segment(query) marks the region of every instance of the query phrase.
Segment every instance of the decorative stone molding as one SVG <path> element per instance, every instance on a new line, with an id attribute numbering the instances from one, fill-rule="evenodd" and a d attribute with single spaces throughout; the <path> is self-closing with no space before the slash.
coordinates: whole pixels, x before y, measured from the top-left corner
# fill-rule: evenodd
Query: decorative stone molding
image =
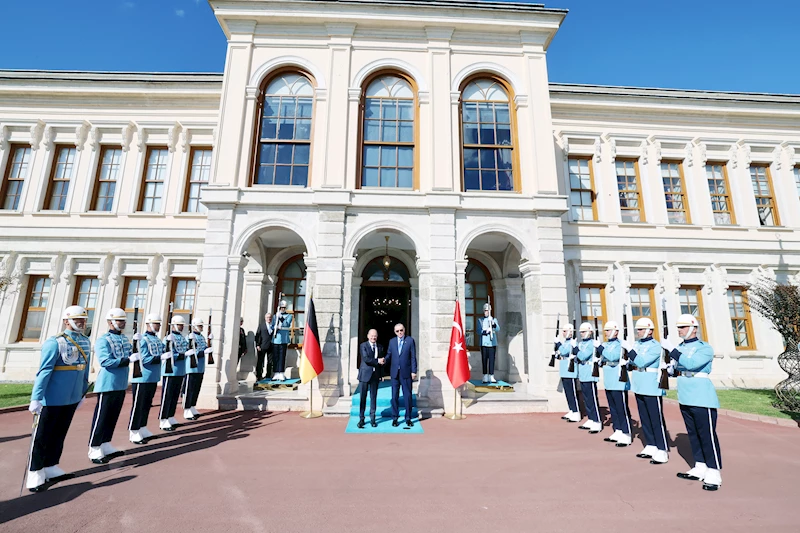
<path id="1" fill-rule="evenodd" d="M 733 169 L 737 169 L 739 165 L 739 155 L 738 146 L 735 144 L 730 147 L 729 153 L 729 160 Z"/>
<path id="2" fill-rule="evenodd" d="M 674 287 L 673 288 L 674 294 L 679 294 L 681 282 L 680 284 L 680 271 L 678 265 L 673 264 L 671 267 L 673 282 Z"/>
<path id="3" fill-rule="evenodd" d="M 660 141 L 655 140 L 651 137 L 649 141 L 650 146 L 652 146 L 654 155 L 655 163 L 656 165 L 660 165 L 662 158 L 662 146 Z"/>
<path id="4" fill-rule="evenodd" d="M 563 137 L 561 141 L 563 157 L 564 161 L 568 161 L 569 157 L 569 142 L 568 137 Z"/>
<path id="5" fill-rule="evenodd" d="M 17 256 L 15 265 L 12 274 L 12 278 L 20 279 L 24 275 L 28 268 L 29 262 L 27 258 L 21 255 Z"/>
<path id="6" fill-rule="evenodd" d="M 714 273 L 713 268 L 710 266 L 704 270 L 705 288 L 706 294 L 710 295 L 713 294 L 714 277 Z"/>
<path id="7" fill-rule="evenodd" d="M 167 142 L 167 146 L 170 153 L 174 152 L 177 146 L 179 138 L 180 133 L 182 128 L 180 124 L 176 122 L 176 123 L 171 126 L 168 131 Z"/>
<path id="8" fill-rule="evenodd" d="M 51 270 L 49 277 L 52 281 L 54 285 L 58 283 L 61 275 L 65 257 L 63 253 L 59 253 L 51 258 L 50 264 Z"/>
<path id="9" fill-rule="evenodd" d="M 42 144 L 46 151 L 52 150 L 55 145 L 56 132 L 54 126 L 47 124 L 44 129 Z"/>
<path id="10" fill-rule="evenodd" d="M 249 86 L 245 88 L 245 96 L 247 100 L 254 101 L 258 98 L 259 92 L 259 87 Z"/>
<path id="11" fill-rule="evenodd" d="M 228 256 L 227 261 L 228 266 L 229 270 L 237 270 L 241 271 L 247 263 L 248 259 L 242 256 L 239 255 L 235 256 Z"/>
<path id="12" fill-rule="evenodd" d="M 693 146 L 691 142 L 686 143 L 685 150 L 685 161 L 688 167 L 692 167 L 694 164 L 693 150 Z"/>
<path id="13" fill-rule="evenodd" d="M 641 164 L 643 165 L 647 165 L 649 161 L 649 148 L 646 140 L 641 142 L 640 150 Z"/>
<path id="14" fill-rule="evenodd" d="M 659 294 L 664 294 L 666 290 L 665 281 L 666 283 L 665 275 L 666 265 L 663 265 L 656 269 L 656 277 L 657 279 L 656 286 Z"/>
<path id="15" fill-rule="evenodd" d="M 108 278 L 111 285 L 115 287 L 119 285 L 120 278 L 122 277 L 121 274 L 122 263 L 118 257 L 115 257 L 111 266 L 110 273 Z"/>
<path id="16" fill-rule="evenodd" d="M 89 143 L 92 151 L 96 151 L 98 149 L 100 142 L 100 138 L 101 134 L 97 126 L 92 125 L 90 129 L 89 134 Z"/>
<path id="17" fill-rule="evenodd" d="M 791 165 L 794 161 L 796 154 L 796 149 L 792 146 L 786 142 L 785 141 L 782 145 L 790 164 Z"/>
<path id="18" fill-rule="evenodd" d="M 100 260 L 99 270 L 98 277 L 101 287 L 107 284 L 113 261 L 113 257 L 110 253 Z"/>
<path id="19" fill-rule="evenodd" d="M 784 151 L 781 146 L 776 146 L 773 152 L 773 163 L 775 166 L 776 170 L 781 170 L 782 166 L 782 156 Z"/>
<path id="20" fill-rule="evenodd" d="M 8 150 L 9 146 L 9 139 L 10 135 L 8 126 L 4 125 L 0 127 L 0 151 L 4 151 Z"/>
<path id="21" fill-rule="evenodd" d="M 616 159 L 617 151 L 616 141 L 611 137 L 607 134 L 605 134 L 600 137 L 608 146 L 609 152 L 609 159 L 611 164 L 614 164 Z"/>
<path id="22" fill-rule="evenodd" d="M 218 129 L 219 128 L 215 127 L 212 130 L 212 144 L 213 150 L 217 148 L 218 133 Z"/>
<path id="23" fill-rule="evenodd" d="M 522 94 L 520 95 L 516 95 L 514 98 L 515 105 L 515 109 L 518 110 L 521 108 L 526 108 L 528 105 L 529 99 L 527 95 Z"/>
<path id="24" fill-rule="evenodd" d="M 180 142 L 181 148 L 184 153 L 188 152 L 191 142 L 191 132 L 185 127 L 181 129 L 180 138 Z"/>
<path id="25" fill-rule="evenodd" d="M 75 128 L 76 142 L 75 140 L 76 151 L 82 151 L 87 139 L 89 131 L 91 127 L 90 122 L 85 121 Z"/>
<path id="26" fill-rule="evenodd" d="M 42 141 L 45 125 L 43 121 L 40 120 L 30 127 L 30 144 L 31 148 L 35 151 L 39 148 Z"/>
<path id="27" fill-rule="evenodd" d="M 70 257 L 67 257 L 64 262 L 62 271 L 61 272 L 61 281 L 68 282 L 74 271 L 74 258 Z"/>
<path id="28" fill-rule="evenodd" d="M 361 98 L 361 94 L 362 94 L 361 88 L 356 87 L 352 87 L 348 89 L 348 97 L 350 102 L 359 102 Z"/>
<path id="29" fill-rule="evenodd" d="M 594 159 L 595 163 L 600 163 L 602 160 L 602 143 L 600 139 L 599 138 L 595 140 L 594 145 Z"/>
<path id="30" fill-rule="evenodd" d="M 459 105 L 461 101 L 461 93 L 457 91 L 451 91 L 450 94 L 450 99 L 451 105 Z"/>
<path id="31" fill-rule="evenodd" d="M 615 276 L 615 266 L 612 264 L 608 266 L 607 273 L 607 283 L 606 283 L 609 293 L 613 293 L 616 291 Z"/>
<path id="32" fill-rule="evenodd" d="M 707 146 L 704 142 L 695 143 L 699 151 L 698 158 L 699 166 L 704 167 L 706 166 L 708 158 L 707 155 Z"/>
<path id="33" fill-rule="evenodd" d="M 137 141 L 136 145 L 140 153 L 144 153 L 146 151 L 147 137 L 147 132 L 145 128 L 139 125 L 137 132 Z"/>
<path id="34" fill-rule="evenodd" d="M 199 285 L 201 279 L 203 260 L 203 258 L 201 257 L 197 259 L 196 266 L 196 276 L 195 278 L 198 285 Z"/>
<path id="35" fill-rule="evenodd" d="M 121 128 L 121 144 L 123 152 L 128 152 L 129 148 L 132 141 L 134 130 L 135 132 L 136 127 L 133 123 L 129 123 Z"/>
<path id="36" fill-rule="evenodd" d="M 157 253 L 148 258 L 148 274 L 146 278 L 150 284 L 157 278 L 161 261 L 161 254 Z"/>

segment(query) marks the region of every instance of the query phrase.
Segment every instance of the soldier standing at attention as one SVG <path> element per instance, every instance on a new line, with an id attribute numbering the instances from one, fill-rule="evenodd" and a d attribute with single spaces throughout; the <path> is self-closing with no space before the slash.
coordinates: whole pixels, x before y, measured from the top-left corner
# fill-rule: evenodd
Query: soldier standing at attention
<path id="1" fill-rule="evenodd" d="M 484 318 L 480 319 L 479 323 L 481 327 L 481 348 L 483 376 L 483 383 L 496 383 L 494 372 L 497 344 L 497 331 L 499 327 L 498 321 L 491 314 L 492 306 L 488 303 L 483 305 Z"/>
<path id="2" fill-rule="evenodd" d="M 272 326 L 273 334 L 273 342 L 274 374 L 271 380 L 284 381 L 286 378 L 284 372 L 285 372 L 286 356 L 287 346 L 290 340 L 291 327 L 293 320 L 293 315 L 286 312 L 287 304 L 286 300 L 280 300 L 279 309 L 274 318 Z"/>
<path id="3" fill-rule="evenodd" d="M 573 355 L 577 357 L 578 369 L 578 378 L 582 390 L 588 418 L 587 422 L 578 427 L 589 431 L 589 433 L 595 434 L 602 431 L 602 424 L 600 420 L 599 405 L 597 391 L 597 384 L 598 378 L 592 376 L 593 362 L 595 355 L 595 350 L 600 344 L 599 340 L 594 339 L 594 328 L 589 322 L 585 322 L 580 325 L 581 342 L 572 341 L 573 349 Z"/>
<path id="4" fill-rule="evenodd" d="M 186 374 L 185 355 L 188 348 L 188 341 L 182 334 L 186 321 L 182 316 L 178 315 L 172 317 L 171 325 L 172 329 L 164 340 L 168 348 L 162 356 L 162 393 L 161 406 L 159 414 L 160 428 L 165 431 L 173 431 L 178 424 L 174 417 L 183 381 Z M 167 360 L 170 360 L 171 372 L 167 372 Z"/>
<path id="5" fill-rule="evenodd" d="M 665 420 L 663 414 L 663 397 L 666 392 L 658 387 L 661 350 L 659 342 L 653 339 L 654 324 L 650 318 L 643 317 L 638 319 L 635 326 L 638 339 L 633 346 L 628 340 L 622 340 L 622 345 L 628 352 L 629 359 L 635 367 L 635 371 L 630 373 L 631 387 L 635 394 L 645 442 L 645 448 L 636 456 L 642 458 L 651 458 L 651 464 L 662 464 L 668 461 L 669 446 L 667 441 Z"/>
<path id="6" fill-rule="evenodd" d="M 46 340 L 42 346 L 40 366 L 32 392 L 29 411 L 40 418 L 32 437 L 33 444 L 26 485 L 31 492 L 40 492 L 47 489 L 50 484 L 75 476 L 65 473 L 58 465 L 62 454 L 64 441 L 77 407 L 81 404 L 88 389 L 91 347 L 89 339 L 84 334 L 88 315 L 86 310 L 79 306 L 70 306 L 62 313 L 63 332 Z"/>
<path id="7" fill-rule="evenodd" d="M 557 352 L 556 356 L 559 361 L 559 373 L 568 405 L 569 411 L 561 418 L 570 422 L 579 422 L 581 418 L 577 392 L 578 385 L 577 374 L 577 369 L 569 373 L 569 360 L 573 358 L 571 341 L 574 334 L 574 328 L 572 324 L 567 323 L 562 329 L 562 337 L 556 337 L 554 341 L 557 348 Z"/>
<path id="8" fill-rule="evenodd" d="M 133 401 L 129 426 L 129 440 L 136 444 L 144 444 L 145 440 L 154 436 L 146 426 L 149 412 L 156 389 L 161 377 L 161 356 L 164 350 L 164 346 L 158 336 L 161 325 L 161 316 L 157 314 L 148 314 L 145 321 L 146 329 L 144 334 L 137 338 L 138 332 L 133 339 L 139 341 L 139 355 L 135 354 L 131 359 L 137 358 L 140 360 L 142 377 L 132 379 L 132 391 Z"/>
<path id="9" fill-rule="evenodd" d="M 603 440 L 609 442 L 615 442 L 617 447 L 624 447 L 631 444 L 631 432 L 630 413 L 628 405 L 628 398 L 629 382 L 620 382 L 620 363 L 622 348 L 618 338 L 619 332 L 619 325 L 613 321 L 608 321 L 603 328 L 607 341 L 597 348 L 603 368 L 603 378 L 614 433 Z"/>
<path id="10" fill-rule="evenodd" d="M 200 414 L 195 408 L 199 395 L 205 369 L 207 351 L 211 351 L 203 335 L 204 323 L 201 318 L 194 318 L 192 325 L 192 331 L 189 335 L 189 344 L 194 343 L 194 353 L 191 349 L 186 352 L 187 357 L 186 362 L 186 383 L 184 393 L 184 418 L 187 420 L 196 420 Z M 191 368 L 191 357 L 193 354 L 196 358 L 197 364 L 196 368 Z"/>
<path id="11" fill-rule="evenodd" d="M 662 341 L 662 347 L 669 351 L 671 359 L 676 362 L 680 374 L 677 380 L 680 409 L 685 422 L 695 464 L 688 472 L 676 474 L 682 479 L 703 480 L 703 490 L 716 491 L 721 484 L 721 459 L 719 443 L 716 431 L 717 413 L 719 403 L 715 388 L 709 377 L 712 367 L 714 352 L 712 346 L 696 337 L 699 324 L 696 317 L 690 314 L 683 314 L 678 318 L 677 327 L 682 343 L 675 347 L 669 338 Z"/>
<path id="12" fill-rule="evenodd" d="M 91 428 L 88 456 L 93 463 L 104 464 L 121 453 L 112 446 L 110 442 L 123 405 L 128 384 L 130 362 L 132 354 L 132 345 L 123 333 L 127 318 L 124 310 L 120 308 L 113 308 L 106 315 L 109 331 L 98 338 L 94 345 L 100 367 L 93 392 L 99 393 Z"/>

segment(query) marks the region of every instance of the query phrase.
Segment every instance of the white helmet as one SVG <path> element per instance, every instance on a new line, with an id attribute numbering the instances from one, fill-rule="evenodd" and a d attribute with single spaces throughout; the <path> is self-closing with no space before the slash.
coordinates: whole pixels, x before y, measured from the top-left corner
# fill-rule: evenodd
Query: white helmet
<path id="1" fill-rule="evenodd" d="M 617 322 L 613 321 L 607 321 L 605 324 L 603 329 L 606 331 L 611 330 L 619 331 L 619 326 Z"/>
<path id="2" fill-rule="evenodd" d="M 565 337 L 568 338 L 572 337 L 574 333 L 574 327 L 571 323 L 567 322 L 564 326 L 561 327 L 561 331 L 566 333 Z"/>
<path id="3" fill-rule="evenodd" d="M 690 327 L 685 335 L 681 335 L 681 338 L 686 339 L 690 337 L 699 327 L 699 323 L 697 319 L 694 315 L 690 314 L 683 314 L 678 318 L 677 325 L 678 328 L 683 327 Z"/>
<path id="4" fill-rule="evenodd" d="M 287 303 L 286 300 L 281 300 L 279 306 L 279 308 L 285 308 L 287 307 Z"/>
<path id="5" fill-rule="evenodd" d="M 72 330 L 83 334 L 87 326 L 85 321 L 83 327 L 78 327 L 74 321 L 74 319 L 84 319 L 88 322 L 88 314 L 86 309 L 76 304 L 65 309 L 62 315 L 62 320 L 67 320 Z"/>
<path id="6" fill-rule="evenodd" d="M 637 320 L 635 325 L 635 329 L 647 329 L 654 330 L 655 327 L 651 319 L 646 317 L 644 317 Z"/>
<path id="7" fill-rule="evenodd" d="M 490 304 L 489 303 L 485 303 L 483 307 L 483 311 L 490 311 L 491 313 L 492 308 Z"/>
<path id="8" fill-rule="evenodd" d="M 162 321 L 161 315 L 160 315 L 156 313 L 152 313 L 147 315 L 145 322 L 151 324 L 156 323 L 160 324 Z"/>
<path id="9" fill-rule="evenodd" d="M 591 323 L 587 322 L 583 322 L 580 326 L 579 330 L 583 339 L 589 339 L 594 333 L 594 329 Z"/>
<path id="10" fill-rule="evenodd" d="M 119 324 L 119 322 L 124 322 L 127 320 L 127 316 L 124 310 L 120 308 L 113 308 L 108 311 L 106 316 L 106 320 L 111 322 L 113 328 L 117 331 L 121 331 L 124 327 Z"/>
<path id="11" fill-rule="evenodd" d="M 175 326 L 178 325 L 185 325 L 186 321 L 183 316 L 179 315 L 174 315 L 176 316 L 173 316 L 171 321 L 171 325 Z"/>
<path id="12" fill-rule="evenodd" d="M 192 321 L 192 326 L 202 326 L 205 324 L 204 323 L 203 319 L 199 317 L 195 317 Z"/>

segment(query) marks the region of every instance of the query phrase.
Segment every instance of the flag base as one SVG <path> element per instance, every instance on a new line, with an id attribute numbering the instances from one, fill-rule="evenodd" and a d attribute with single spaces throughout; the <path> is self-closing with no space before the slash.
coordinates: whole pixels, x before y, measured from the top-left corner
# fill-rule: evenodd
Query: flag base
<path id="1" fill-rule="evenodd" d="M 319 411 L 305 411 L 300 413 L 300 417 L 305 419 L 318 418 L 323 416 L 323 413 Z"/>
<path id="2" fill-rule="evenodd" d="M 466 416 L 462 414 L 453 413 L 451 414 L 446 414 L 442 416 L 450 420 L 462 420 L 466 418 Z"/>

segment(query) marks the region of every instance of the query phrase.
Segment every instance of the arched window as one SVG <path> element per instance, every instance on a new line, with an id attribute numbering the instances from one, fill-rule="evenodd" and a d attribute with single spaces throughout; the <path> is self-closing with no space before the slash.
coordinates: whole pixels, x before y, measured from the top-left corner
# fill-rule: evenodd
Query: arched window
<path id="1" fill-rule="evenodd" d="M 314 89 L 310 80 L 303 75 L 296 73 L 284 73 L 276 76 L 269 81 L 259 102 L 259 124 L 257 138 L 257 150 L 253 184 L 258 185 L 290 185 L 304 187 L 308 185 L 313 101 Z"/>
<path id="2" fill-rule="evenodd" d="M 410 80 L 396 75 L 382 75 L 369 82 L 364 93 L 363 109 L 361 187 L 379 187 L 411 189 L 415 186 L 416 149 L 415 104 L 415 91 Z"/>
<path id="3" fill-rule="evenodd" d="M 463 186 L 465 191 L 511 191 L 518 190 L 515 167 L 516 156 L 515 151 L 514 119 L 510 105 L 510 91 L 501 80 L 492 78 L 481 78 L 470 82 L 463 88 L 461 98 L 461 107 L 463 159 Z"/>
<path id="4" fill-rule="evenodd" d="M 466 321 L 465 328 L 466 343 L 469 350 L 480 350 L 480 336 L 476 332 L 476 326 L 477 320 L 483 317 L 483 307 L 491 298 L 493 302 L 493 296 L 491 284 L 491 277 L 487 268 L 477 261 L 470 259 L 465 273 L 465 317 Z M 494 303 L 492 313 L 494 317 Z"/>
<path id="5" fill-rule="evenodd" d="M 278 281 L 278 291 L 282 293 L 282 297 L 287 303 L 287 311 L 294 315 L 290 333 L 289 347 L 302 347 L 305 322 L 306 269 L 302 255 L 298 255 L 286 261 L 279 272 Z M 277 311 L 281 294 L 275 300 L 273 313 Z"/>

